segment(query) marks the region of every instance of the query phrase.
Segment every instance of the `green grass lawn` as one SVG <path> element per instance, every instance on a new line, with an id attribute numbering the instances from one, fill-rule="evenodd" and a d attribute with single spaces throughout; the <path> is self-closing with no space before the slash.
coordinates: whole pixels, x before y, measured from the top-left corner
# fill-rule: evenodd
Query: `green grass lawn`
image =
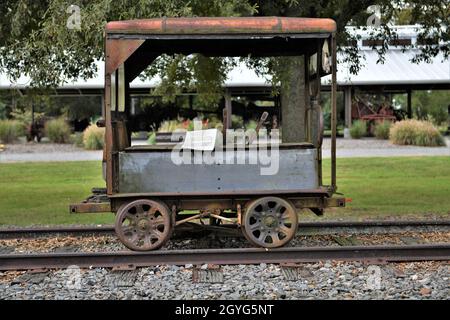
<path id="1" fill-rule="evenodd" d="M 338 192 L 343 193 L 346 198 L 351 198 L 352 202 L 347 204 L 346 208 L 331 209 L 325 214 L 329 217 L 350 216 L 356 218 L 363 218 L 375 216 L 387 216 L 410 215 L 420 218 L 426 215 L 436 215 L 449 217 L 450 213 L 450 157 L 405 157 L 389 158 L 379 157 L 377 158 L 345 158 L 337 160 L 337 176 Z M 330 161 L 324 161 L 324 182 L 328 181 Z"/>
<path id="2" fill-rule="evenodd" d="M 338 191 L 344 194 L 346 198 L 353 198 L 346 208 L 329 209 L 325 216 L 332 218 L 343 217 L 357 219 L 404 215 L 412 215 L 419 217 L 428 214 L 450 216 L 450 157 L 402 157 L 400 158 L 366 158 L 338 159 Z M 113 222 L 113 214 L 69 214 L 68 205 L 80 201 L 90 195 L 90 188 L 105 186 L 101 176 L 101 162 L 68 162 L 66 163 L 34 163 L 0 164 L 0 225 L 73 224 L 101 224 Z M 324 182 L 328 180 L 330 163 L 328 159 L 324 163 Z"/>
<path id="3" fill-rule="evenodd" d="M 104 185 L 101 172 L 101 162 L 53 162 L 51 163 L 28 163 L 0 164 L 0 224 L 5 225 L 63 224 L 108 223 L 113 221 L 112 214 L 69 214 L 68 204 L 80 202 L 88 196 L 92 187 Z"/>

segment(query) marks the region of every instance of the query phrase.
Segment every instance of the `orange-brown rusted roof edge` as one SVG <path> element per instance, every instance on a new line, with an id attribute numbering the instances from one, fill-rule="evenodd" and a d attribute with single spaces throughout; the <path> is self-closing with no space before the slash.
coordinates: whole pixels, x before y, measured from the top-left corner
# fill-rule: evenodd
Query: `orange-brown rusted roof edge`
<path id="1" fill-rule="evenodd" d="M 312 33 L 332 33 L 336 31 L 336 24 L 334 20 L 326 18 L 303 18 L 281 17 L 197 17 L 193 18 L 169 18 L 117 21 L 107 23 L 106 28 L 106 32 L 110 34 L 116 33 L 135 34 L 255 34 Z"/>

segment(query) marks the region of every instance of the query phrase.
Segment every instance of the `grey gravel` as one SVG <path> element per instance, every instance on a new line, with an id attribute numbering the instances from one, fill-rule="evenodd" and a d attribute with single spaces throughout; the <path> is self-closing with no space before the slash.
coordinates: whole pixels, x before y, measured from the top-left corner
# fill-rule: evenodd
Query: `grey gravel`
<path id="1" fill-rule="evenodd" d="M 88 270 L 59 270 L 42 274 L 40 281 L 17 281 L 11 278 L 11 273 L 0 273 L 0 299 L 165 299 L 329 299 L 449 299 L 449 264 L 438 262 L 390 264 L 375 266 L 358 263 L 338 263 L 330 261 L 329 263 L 301 264 L 298 281 L 289 281 L 284 278 L 281 267 L 273 264 L 222 266 L 223 283 L 192 283 L 192 268 L 172 266 L 162 266 L 118 273 L 101 268 Z M 397 273 L 404 273 L 402 277 L 392 276 Z M 372 270 L 379 275 L 374 278 Z"/>

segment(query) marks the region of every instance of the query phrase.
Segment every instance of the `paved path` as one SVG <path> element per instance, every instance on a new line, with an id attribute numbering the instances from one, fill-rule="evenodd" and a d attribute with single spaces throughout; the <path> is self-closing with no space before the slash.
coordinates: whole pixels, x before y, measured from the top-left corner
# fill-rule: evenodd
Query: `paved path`
<path id="1" fill-rule="evenodd" d="M 426 147 L 404 146 L 395 146 L 386 141 L 371 139 L 354 140 L 350 139 L 337 139 L 337 158 L 362 157 L 387 157 L 410 156 L 450 156 L 450 139 L 447 138 L 447 147 Z M 66 150 L 67 148 L 62 151 L 52 151 L 46 150 L 40 153 L 38 147 L 33 147 L 31 152 L 0 152 L 0 163 L 23 162 L 41 162 L 64 161 L 100 161 L 102 158 L 102 151 L 87 151 L 80 149 Z M 325 139 L 323 146 L 323 158 L 330 158 L 330 139 Z"/>
<path id="2" fill-rule="evenodd" d="M 56 152 L 52 153 L 46 152 L 38 153 L 40 152 L 30 153 L 0 153 L 0 163 L 23 162 L 44 162 L 67 161 L 87 161 L 96 160 L 100 161 L 102 158 L 102 151 L 78 151 L 76 152 Z"/>
<path id="3" fill-rule="evenodd" d="M 337 158 L 362 157 L 388 157 L 411 156 L 450 156 L 450 140 L 447 136 L 446 139 L 447 147 L 428 147 L 406 146 L 400 146 L 391 144 L 388 140 L 378 140 L 373 138 L 357 139 L 337 139 Z M 323 158 L 330 158 L 330 151 L 331 139 L 324 139 L 323 148 Z"/>
<path id="4" fill-rule="evenodd" d="M 398 149 L 337 149 L 337 157 L 340 158 L 363 157 L 383 157 L 420 156 L 450 156 L 450 147 L 435 149 L 437 148 L 420 148 Z M 323 158 L 331 158 L 330 150 L 323 149 Z"/>

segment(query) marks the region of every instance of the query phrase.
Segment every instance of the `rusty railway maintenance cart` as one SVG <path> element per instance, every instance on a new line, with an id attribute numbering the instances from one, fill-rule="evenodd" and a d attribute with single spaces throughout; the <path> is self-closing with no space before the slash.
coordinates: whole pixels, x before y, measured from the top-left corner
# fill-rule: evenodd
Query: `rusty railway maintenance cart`
<path id="1" fill-rule="evenodd" d="M 105 89 L 104 120 L 97 124 L 105 127 L 104 169 L 106 191 L 98 190 L 83 203 L 72 205 L 71 212 L 93 212 L 110 211 L 116 213 L 116 233 L 125 246 L 133 250 L 147 251 L 160 248 L 170 237 L 175 227 L 187 223 L 209 221 L 208 224 L 232 224 L 241 229 L 246 238 L 256 246 L 271 248 L 283 246 L 291 240 L 297 231 L 299 209 L 309 209 L 320 216 L 327 207 L 345 207 L 345 199 L 333 196 L 336 192 L 336 61 L 335 22 L 329 19 L 271 17 L 244 17 L 240 18 L 167 18 L 111 22 L 107 24 L 105 35 Z M 228 148 L 222 151 L 226 159 L 228 153 L 239 163 L 181 164 L 171 161 L 174 145 L 131 145 L 131 127 L 127 126 L 131 108 L 130 83 L 161 54 L 182 54 L 187 56 L 195 53 L 210 57 L 269 57 L 292 56 L 303 57 L 304 77 L 300 83 L 303 88 L 306 110 L 305 114 L 300 114 L 299 109 L 283 110 L 283 103 L 279 121 L 283 130 L 278 148 L 279 168 L 275 174 L 260 175 L 260 165 L 251 164 L 250 160 L 262 145 L 247 144 L 242 148 Z M 331 74 L 331 124 L 332 128 L 331 169 L 331 185 L 322 185 L 322 155 L 323 119 L 320 104 L 320 85 L 321 77 Z M 223 135 L 231 128 L 231 106 L 224 108 Z M 269 116 L 262 114 L 260 124 Z"/>

